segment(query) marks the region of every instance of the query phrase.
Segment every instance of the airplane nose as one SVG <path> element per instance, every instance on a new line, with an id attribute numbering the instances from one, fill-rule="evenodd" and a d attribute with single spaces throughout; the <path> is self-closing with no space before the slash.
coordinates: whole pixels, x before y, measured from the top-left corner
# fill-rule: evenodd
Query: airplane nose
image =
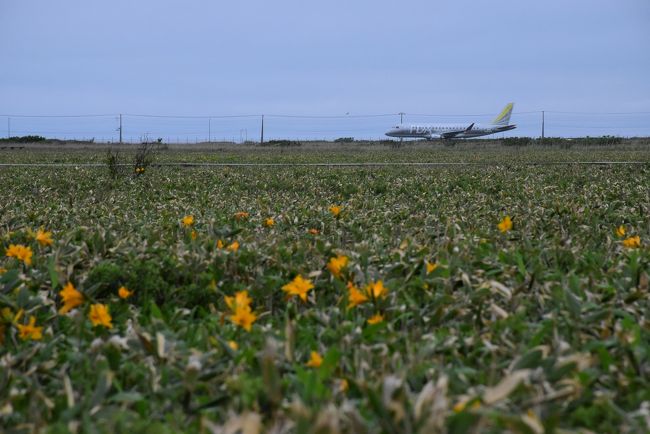
<path id="1" fill-rule="evenodd" d="M 395 129 L 391 129 L 389 130 L 384 134 L 387 136 L 391 137 L 395 137 L 396 135 L 396 131 Z"/>

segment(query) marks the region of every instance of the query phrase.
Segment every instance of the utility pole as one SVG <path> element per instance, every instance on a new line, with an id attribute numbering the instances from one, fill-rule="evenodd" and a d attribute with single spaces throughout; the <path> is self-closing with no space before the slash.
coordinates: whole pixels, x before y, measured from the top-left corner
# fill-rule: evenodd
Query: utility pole
<path id="1" fill-rule="evenodd" d="M 119 114 L 119 142 L 121 145 L 123 141 L 122 134 L 122 114 Z"/>
<path id="2" fill-rule="evenodd" d="M 11 118 L 9 117 L 7 117 L 7 132 L 8 136 L 6 137 L 10 138 L 11 136 Z"/>
<path id="3" fill-rule="evenodd" d="M 545 135 L 545 111 L 542 111 L 542 129 L 541 138 L 543 142 Z"/>
<path id="4" fill-rule="evenodd" d="M 400 125 L 404 124 L 403 123 L 403 116 L 406 114 L 402 112 L 399 113 L 400 117 Z M 403 143 L 403 137 L 400 137 L 400 141 L 398 147 L 401 147 Z"/>
<path id="5" fill-rule="evenodd" d="M 263 144 L 264 142 L 264 115 L 262 115 L 261 118 L 261 135 L 260 144 Z"/>
<path id="6" fill-rule="evenodd" d="M 211 140 L 211 118 L 208 118 L 209 122 L 208 135 L 208 141 L 210 144 Z"/>

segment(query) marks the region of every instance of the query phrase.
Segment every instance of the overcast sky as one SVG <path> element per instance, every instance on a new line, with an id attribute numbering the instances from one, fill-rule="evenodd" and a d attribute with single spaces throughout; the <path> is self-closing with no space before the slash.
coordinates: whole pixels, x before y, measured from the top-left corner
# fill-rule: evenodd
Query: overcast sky
<path id="1" fill-rule="evenodd" d="M 99 1 L 77 0 L 0 0 L 0 114 L 54 114 L 133 113 L 193 115 L 249 114 L 350 115 L 371 113 L 496 114 L 509 100 L 516 103 L 515 111 L 628 112 L 650 110 L 650 0 L 446 1 L 329 0 L 320 2 L 297 0 L 219 2 L 203 0 L 125 0 Z M 636 128 L 650 136 L 650 116 L 626 118 L 624 128 Z M 602 125 L 602 119 L 590 119 L 586 124 Z M 521 115 L 523 123 L 533 120 Z M 382 121 L 393 125 L 394 118 Z"/>

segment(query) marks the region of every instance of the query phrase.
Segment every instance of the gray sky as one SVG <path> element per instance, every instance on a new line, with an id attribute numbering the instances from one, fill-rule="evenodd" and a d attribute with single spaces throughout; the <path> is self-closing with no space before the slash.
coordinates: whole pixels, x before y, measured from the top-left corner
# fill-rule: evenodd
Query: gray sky
<path id="1" fill-rule="evenodd" d="M 211 1 L 124 0 L 100 1 L 76 0 L 0 0 L 0 114 L 55 114 L 134 113 L 187 115 L 266 114 L 331 115 L 382 113 L 466 114 L 497 114 L 508 101 L 516 102 L 515 111 L 622 112 L 650 111 L 650 2 L 646 0 L 554 0 L 434 1 L 334 0 L 315 2 L 301 0 L 217 2 Z M 269 119 L 269 133 L 287 136 L 378 136 L 399 117 L 334 121 Z M 555 135 L 650 134 L 650 115 L 597 116 L 549 114 Z M 115 118 L 101 120 L 59 121 L 12 119 L 15 131 L 83 131 L 104 135 L 114 134 Z M 206 121 L 138 119 L 129 119 L 132 134 L 207 136 Z M 215 135 L 239 136 L 244 128 L 253 136 L 258 120 L 215 121 Z M 512 120 L 522 126 L 513 133 L 536 134 L 538 114 L 515 113 Z M 449 119 L 409 117 L 414 121 L 445 121 Z"/>

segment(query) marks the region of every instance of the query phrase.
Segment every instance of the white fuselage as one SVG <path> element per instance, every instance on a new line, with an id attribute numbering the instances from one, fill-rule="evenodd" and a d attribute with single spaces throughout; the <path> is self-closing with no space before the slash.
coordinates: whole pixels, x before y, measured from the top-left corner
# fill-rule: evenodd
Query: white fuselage
<path id="1" fill-rule="evenodd" d="M 396 126 L 386 132 L 386 136 L 399 138 L 452 139 L 469 138 L 478 137 L 514 129 L 517 125 L 481 125 L 467 123 L 469 124 L 423 124 L 401 125 Z"/>

